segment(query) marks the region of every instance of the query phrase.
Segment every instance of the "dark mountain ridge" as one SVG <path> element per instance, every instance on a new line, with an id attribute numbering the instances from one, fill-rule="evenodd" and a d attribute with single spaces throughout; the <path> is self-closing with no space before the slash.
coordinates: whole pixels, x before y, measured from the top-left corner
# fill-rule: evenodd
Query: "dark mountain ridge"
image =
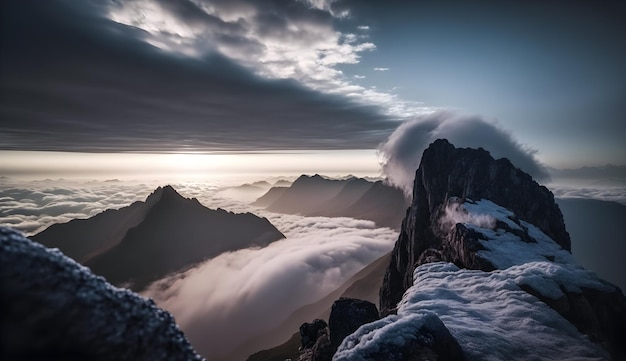
<path id="1" fill-rule="evenodd" d="M 89 243 L 93 234 L 112 234 L 111 230 L 99 228 L 118 218 L 118 225 L 114 231 L 116 235 L 123 234 L 122 238 L 106 241 L 112 246 L 99 252 L 84 262 L 96 273 L 105 277 L 110 282 L 117 285 L 124 285 L 135 290 L 141 290 L 151 282 L 168 274 L 191 266 L 206 259 L 214 257 L 224 252 L 255 246 L 263 246 L 285 237 L 267 219 L 258 217 L 250 213 L 237 214 L 220 209 L 214 210 L 204 207 L 196 198 L 188 199 L 181 196 L 170 186 L 158 187 L 146 200 L 117 211 L 108 211 L 95 216 L 85 221 L 72 221 L 60 227 L 53 226 L 33 238 L 49 246 L 59 247 L 64 252 L 73 253 L 72 244 Z M 68 246 L 54 241 L 51 237 L 70 238 L 75 242 Z M 134 218 L 126 218 L 130 213 Z"/>
<path id="2" fill-rule="evenodd" d="M 85 219 L 75 219 L 65 223 L 54 224 L 30 238 L 51 248 L 59 248 L 68 256 L 82 263 L 94 256 L 120 243 L 129 229 L 134 227 L 141 223 L 150 209 L 160 197 L 149 197 L 144 201 L 137 201 L 128 206 L 118 209 L 108 209 L 92 217 Z"/>
<path id="3" fill-rule="evenodd" d="M 409 203 L 401 190 L 388 185 L 381 181 L 371 182 L 362 178 L 350 177 L 343 179 L 328 179 L 316 174 L 312 176 L 301 175 L 290 187 L 274 187 L 252 204 L 262 207 L 273 212 L 309 216 L 342 217 L 348 217 L 373 221 L 380 227 L 398 228 Z"/>

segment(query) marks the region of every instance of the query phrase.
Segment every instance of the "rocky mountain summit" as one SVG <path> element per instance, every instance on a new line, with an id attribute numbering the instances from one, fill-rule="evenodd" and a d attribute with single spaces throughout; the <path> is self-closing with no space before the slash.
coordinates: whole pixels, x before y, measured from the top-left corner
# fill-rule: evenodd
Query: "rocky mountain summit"
<path id="1" fill-rule="evenodd" d="M 225 252 L 255 246 L 264 246 L 285 236 L 266 219 L 250 213 L 237 214 L 220 209 L 213 210 L 205 207 L 196 199 L 183 198 L 172 186 L 158 187 L 144 202 L 137 202 L 119 210 L 108 210 L 85 220 L 74 220 L 67 223 L 53 225 L 32 238 L 48 247 L 56 247 L 65 253 L 89 255 L 80 260 L 97 274 L 103 276 L 110 282 L 119 286 L 123 285 L 137 291 L 141 290 L 151 282 L 173 272 L 178 271 Z"/>
<path id="2" fill-rule="evenodd" d="M 403 221 L 399 238 L 394 248 L 381 293 L 380 306 L 383 313 L 393 309 L 404 293 L 413 283 L 413 268 L 425 261 L 429 253 L 437 253 L 441 260 L 459 263 L 463 267 L 488 271 L 495 268 L 483 259 L 475 256 L 476 249 L 462 249 L 454 246 L 448 236 L 449 227 L 442 227 L 440 221 L 449 210 L 449 203 L 471 199 L 476 200 L 487 199 L 515 213 L 517 217 L 536 226 L 565 250 L 570 250 L 570 239 L 565 227 L 560 209 L 555 202 L 554 197 L 548 189 L 536 183 L 531 176 L 516 168 L 506 158 L 495 160 L 485 149 L 458 149 L 445 140 L 436 140 L 423 154 L 420 165 L 416 172 L 413 189 L 413 197 L 409 213 Z M 455 231 L 456 236 L 469 232 L 459 222 L 452 222 L 459 225 Z M 497 226 L 509 229 L 505 223 Z M 522 236 L 523 232 L 512 231 Z M 464 243 L 458 246 L 470 247 Z"/>
<path id="3" fill-rule="evenodd" d="M 421 326 L 436 327 L 441 323 L 460 344 L 467 360 L 492 359 L 623 359 L 626 355 L 626 301 L 620 289 L 577 265 L 570 252 L 570 239 L 563 222 L 563 218 L 551 192 L 505 159 L 494 159 L 484 149 L 458 149 L 444 140 L 436 140 L 424 153 L 415 178 L 411 208 L 403 222 L 400 235 L 392 253 L 380 293 L 381 314 L 387 317 L 361 328 L 344 341 L 335 356 L 335 360 L 374 360 L 382 348 L 401 356 L 399 360 L 423 351 L 424 347 L 438 355 L 440 359 L 449 359 L 435 351 L 436 337 L 417 350 L 413 341 Z"/>
<path id="4" fill-rule="evenodd" d="M 193 349 L 169 313 L 159 308 L 150 300 L 143 298 L 129 290 L 116 288 L 57 250 L 46 248 L 7 228 L 0 227 L 0 349 L 0 359 L 8 361 L 27 360 L 65 360 L 192 361 L 204 360 Z"/>

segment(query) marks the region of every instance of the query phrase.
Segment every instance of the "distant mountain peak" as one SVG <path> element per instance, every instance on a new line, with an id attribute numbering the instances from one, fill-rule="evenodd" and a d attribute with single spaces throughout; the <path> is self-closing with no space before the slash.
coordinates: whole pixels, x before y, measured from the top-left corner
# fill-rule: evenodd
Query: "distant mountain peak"
<path id="1" fill-rule="evenodd" d="M 89 265 L 93 272 L 105 276 L 110 282 L 140 290 L 153 281 L 170 273 L 225 252 L 255 246 L 265 246 L 285 236 L 267 220 L 250 213 L 235 213 L 219 208 L 215 210 L 205 207 L 194 198 L 184 198 L 170 184 L 155 189 L 143 202 L 136 202 L 129 206 L 116 210 L 106 211 L 85 220 L 69 222 L 63 225 L 53 225 L 32 239 L 78 256 L 79 260 Z M 57 238 L 66 242 L 56 242 Z"/>
<path id="2" fill-rule="evenodd" d="M 162 187 L 160 185 L 147 197 L 145 202 L 149 205 L 153 206 L 158 203 L 166 203 L 171 204 L 172 202 L 189 201 L 191 200 L 180 195 L 171 185 L 166 185 Z"/>

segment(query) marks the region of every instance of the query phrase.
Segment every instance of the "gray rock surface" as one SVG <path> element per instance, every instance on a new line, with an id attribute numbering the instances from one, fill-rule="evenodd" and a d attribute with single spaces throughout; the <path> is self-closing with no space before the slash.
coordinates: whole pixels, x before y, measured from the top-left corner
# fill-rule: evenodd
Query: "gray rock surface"
<path id="1" fill-rule="evenodd" d="M 169 313 L 159 308 L 150 300 L 143 298 L 129 290 L 115 288 L 57 250 L 47 248 L 24 237 L 20 233 L 0 226 L 0 325 L 0 360 L 119 360 L 138 361 L 203 360 L 193 349 Z"/>

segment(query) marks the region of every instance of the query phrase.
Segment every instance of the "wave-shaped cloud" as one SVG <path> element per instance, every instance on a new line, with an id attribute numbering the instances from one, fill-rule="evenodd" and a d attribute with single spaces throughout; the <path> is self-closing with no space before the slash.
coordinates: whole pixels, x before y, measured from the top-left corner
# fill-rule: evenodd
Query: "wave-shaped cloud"
<path id="1" fill-rule="evenodd" d="M 501 128 L 496 124 L 478 116 L 459 115 L 452 112 L 444 111 L 424 115 L 403 123 L 378 147 L 383 158 L 382 165 L 383 173 L 387 176 L 390 183 L 403 189 L 409 195 L 412 191 L 413 181 L 423 152 L 434 140 L 441 138 L 445 138 L 457 147 L 485 148 L 496 158 L 507 157 L 514 165 L 528 173 L 538 180 L 548 180 L 548 174 L 544 167 L 535 157 L 535 151 L 518 143 L 511 134 Z"/>
<path id="2" fill-rule="evenodd" d="M 205 355 L 222 355 L 234 350 L 247 339 L 277 326 L 295 309 L 318 300 L 338 287 L 357 271 L 391 249 L 398 234 L 388 229 L 375 228 L 372 222 L 346 218 L 302 217 L 281 215 L 279 219 L 271 218 L 272 222 L 288 237 L 260 249 L 247 249 L 223 254 L 187 272 L 153 284 L 144 294 L 155 299 L 158 304 L 173 313 L 179 323 L 196 348 Z"/>

